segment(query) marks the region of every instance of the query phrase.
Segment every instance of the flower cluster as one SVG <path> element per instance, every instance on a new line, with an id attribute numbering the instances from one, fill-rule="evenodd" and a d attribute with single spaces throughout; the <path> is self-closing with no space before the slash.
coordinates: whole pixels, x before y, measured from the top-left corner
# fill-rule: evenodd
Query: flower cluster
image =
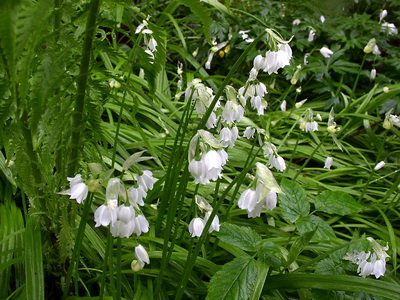
<path id="1" fill-rule="evenodd" d="M 375 253 L 367 252 L 363 251 L 359 252 L 356 250 L 352 253 L 347 253 L 343 259 L 348 260 L 358 265 L 357 272 L 360 276 L 365 277 L 370 275 L 374 275 L 377 279 L 385 274 L 386 270 L 386 258 L 390 256 L 385 252 L 389 250 L 389 246 L 383 247 L 379 244 L 372 238 L 368 237 L 367 239 L 371 244 Z"/>
<path id="2" fill-rule="evenodd" d="M 195 196 L 195 201 L 197 206 L 201 211 L 205 211 L 205 213 L 204 218 L 197 217 L 193 218 L 189 224 L 188 229 L 192 237 L 200 237 L 203 231 L 205 226 L 211 215 L 213 210 L 212 206 L 202 197 L 198 195 Z M 215 215 L 210 225 L 209 230 L 210 233 L 214 231 L 219 231 L 220 227 L 220 224 L 218 215 Z"/>
<path id="3" fill-rule="evenodd" d="M 143 20 L 141 24 L 136 28 L 135 34 L 140 34 L 140 33 L 144 35 L 144 39 L 146 47 L 145 51 L 149 56 L 152 61 L 151 62 L 155 60 L 154 52 L 156 52 L 157 48 L 157 41 L 154 39 L 152 30 L 148 28 L 149 23 L 148 22 L 148 18 L 147 20 Z"/>
<path id="4" fill-rule="evenodd" d="M 262 208 L 267 208 L 265 209 L 271 210 L 275 208 L 277 203 L 277 193 L 282 193 L 282 192 L 271 172 L 267 167 L 260 163 L 256 163 L 257 168 L 255 182 L 255 189 L 250 188 L 245 190 L 241 195 L 238 202 L 238 206 L 239 208 L 247 210 L 249 218 L 259 217 L 261 214 Z"/>
<path id="5" fill-rule="evenodd" d="M 195 183 L 207 184 L 211 181 L 216 181 L 217 179 L 222 177 L 222 168 L 226 163 L 228 159 L 228 156 L 225 150 L 212 150 L 203 153 L 200 160 L 192 159 L 189 163 L 189 170 L 192 175 L 195 179 Z"/>
<path id="6" fill-rule="evenodd" d="M 147 191 L 152 189 L 155 180 L 152 175 L 152 172 L 146 170 L 139 176 L 137 176 L 137 187 L 126 190 L 119 178 L 110 178 L 106 190 L 106 203 L 97 208 L 94 215 L 96 224 L 95 226 L 106 226 L 110 225 L 110 231 L 114 237 L 129 237 L 134 233 L 139 236 L 144 232 L 145 234 L 149 229 L 149 223 L 138 207 L 144 205 L 143 198 L 147 197 Z M 118 202 L 119 198 L 123 199 L 125 203 L 118 206 Z"/>

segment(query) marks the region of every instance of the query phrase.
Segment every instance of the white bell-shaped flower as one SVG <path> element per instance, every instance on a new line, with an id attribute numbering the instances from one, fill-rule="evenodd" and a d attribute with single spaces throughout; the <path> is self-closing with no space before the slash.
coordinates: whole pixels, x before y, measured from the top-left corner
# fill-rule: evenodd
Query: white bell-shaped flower
<path id="1" fill-rule="evenodd" d="M 150 262 L 150 260 L 148 254 L 146 250 L 142 245 L 139 245 L 135 247 L 135 255 L 138 261 L 142 267 L 146 264 L 149 264 Z"/>
<path id="2" fill-rule="evenodd" d="M 192 237 L 200 237 L 204 229 L 205 223 L 206 222 L 202 219 L 197 217 L 198 218 L 193 218 L 190 223 L 188 229 Z"/>
<path id="3" fill-rule="evenodd" d="M 259 195 L 256 191 L 251 189 L 246 189 L 241 195 L 238 202 L 238 207 L 242 209 L 245 209 L 249 211 L 252 211 L 256 205 L 259 199 Z"/>
<path id="4" fill-rule="evenodd" d="M 108 226 L 111 222 L 111 224 L 116 222 L 117 218 L 117 208 L 115 203 L 114 205 L 109 203 L 108 205 L 102 205 L 96 209 L 94 216 L 94 221 L 96 222 L 95 227 L 104 226 Z"/>
<path id="5" fill-rule="evenodd" d="M 70 195 L 70 199 L 75 199 L 79 205 L 80 204 L 84 202 L 83 201 L 87 198 L 88 192 L 89 191 L 88 187 L 83 181 L 81 174 L 78 174 L 74 177 L 67 177 L 68 182 L 69 181 L 70 185 L 70 189 L 60 193 L 63 194 Z"/>
<path id="6" fill-rule="evenodd" d="M 132 197 L 132 198 L 134 201 L 135 202 L 130 204 L 132 205 L 136 205 L 134 204 L 136 203 L 141 206 L 144 206 L 144 202 L 143 200 L 147 195 L 146 191 L 144 190 L 142 186 L 138 186 L 137 188 L 132 187 L 128 189 L 128 191 Z"/>
<path id="7" fill-rule="evenodd" d="M 209 228 L 209 232 L 211 233 L 213 231 L 219 231 L 220 229 L 220 224 L 218 215 L 215 215 L 213 220 Z M 211 213 L 213 212 L 209 211 L 205 213 L 205 215 L 204 219 L 205 223 L 206 223 L 211 215 Z"/>
<path id="8" fill-rule="evenodd" d="M 141 214 L 134 218 L 135 225 L 134 232 L 134 233 L 139 236 L 143 233 L 147 233 L 149 230 L 149 223 L 145 217 L 145 216 Z"/>
<path id="9" fill-rule="evenodd" d="M 153 179 L 153 174 L 151 171 L 147 170 L 143 171 L 143 174 L 137 177 L 137 181 L 138 185 L 142 187 L 146 192 L 153 189 L 153 185 L 155 181 L 154 177 Z"/>

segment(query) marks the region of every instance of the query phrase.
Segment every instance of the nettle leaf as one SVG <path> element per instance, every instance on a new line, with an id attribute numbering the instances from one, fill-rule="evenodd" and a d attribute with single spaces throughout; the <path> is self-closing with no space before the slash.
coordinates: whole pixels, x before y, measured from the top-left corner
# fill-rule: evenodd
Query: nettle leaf
<path id="1" fill-rule="evenodd" d="M 253 252 L 257 250 L 257 247 L 261 240 L 261 236 L 252 229 L 248 227 L 241 227 L 233 224 L 227 223 L 223 223 L 219 232 L 216 232 L 215 235 L 222 241 L 226 243 L 237 247 L 245 251 L 251 251 Z"/>
<path id="2" fill-rule="evenodd" d="M 359 212 L 363 209 L 363 206 L 354 200 L 352 196 L 344 192 L 338 191 L 324 191 L 316 197 L 315 202 L 315 209 L 318 211 L 322 211 L 331 214 L 337 214 L 342 216 Z"/>
<path id="3" fill-rule="evenodd" d="M 293 181 L 283 178 L 281 184 L 281 188 L 284 194 L 279 194 L 279 206 L 282 210 L 282 215 L 284 219 L 288 222 L 293 223 L 297 221 L 300 217 L 304 217 L 308 215 L 310 209 L 310 205 L 307 199 L 305 191 L 299 184 Z"/>
<path id="4" fill-rule="evenodd" d="M 233 299 L 248 299 L 253 290 L 254 290 L 257 271 L 256 263 L 252 257 L 248 256 L 236 258 L 232 261 L 224 265 L 212 278 L 208 288 L 208 294 L 206 298 L 208 300 Z"/>
<path id="5" fill-rule="evenodd" d="M 300 234 L 305 234 L 307 232 L 314 231 L 315 229 L 315 235 L 318 240 L 327 240 L 331 239 L 335 237 L 335 234 L 333 230 L 323 219 L 319 217 L 314 215 L 311 215 L 300 219 L 296 222 L 296 226 Z"/>

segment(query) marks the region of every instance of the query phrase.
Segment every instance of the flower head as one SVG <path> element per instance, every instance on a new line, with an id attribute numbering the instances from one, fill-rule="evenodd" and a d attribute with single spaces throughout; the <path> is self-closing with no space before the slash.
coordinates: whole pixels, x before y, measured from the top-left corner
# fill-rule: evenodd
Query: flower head
<path id="1" fill-rule="evenodd" d="M 150 260 L 148 254 L 146 250 L 142 245 L 139 245 L 135 247 L 135 255 L 138 261 L 142 267 L 146 264 L 144 263 L 149 264 L 150 262 Z"/>
<path id="2" fill-rule="evenodd" d="M 323 47 L 320 49 L 320 53 L 326 58 L 328 58 L 333 54 L 333 50 L 332 52 L 329 48 L 325 47 Z"/>

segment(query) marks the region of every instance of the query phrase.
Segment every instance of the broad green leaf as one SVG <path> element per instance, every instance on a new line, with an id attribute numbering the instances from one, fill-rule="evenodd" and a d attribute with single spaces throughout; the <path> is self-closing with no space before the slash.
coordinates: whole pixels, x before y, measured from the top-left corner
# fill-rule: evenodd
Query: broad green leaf
<path id="1" fill-rule="evenodd" d="M 335 234 L 333 230 L 324 220 L 319 217 L 314 215 L 311 215 L 304 218 L 299 219 L 296 223 L 296 226 L 298 230 L 301 234 L 303 234 L 310 231 L 315 231 L 316 238 L 320 240 L 325 240 L 330 239 L 335 237 Z"/>
<path id="2" fill-rule="evenodd" d="M 293 263 L 304 248 L 304 247 L 308 245 L 315 233 L 315 229 L 314 231 L 310 231 L 303 234 L 297 239 L 295 241 L 291 246 L 285 267 L 286 267 Z"/>
<path id="3" fill-rule="evenodd" d="M 240 300 L 249 298 L 251 293 L 254 289 L 257 272 L 256 263 L 252 257 L 248 256 L 236 258 L 232 261 L 224 265 L 212 278 L 208 288 L 208 294 L 206 299 L 210 300 L 214 300 L 227 299 L 225 300 L 235 299 Z"/>
<path id="4" fill-rule="evenodd" d="M 352 196 L 344 192 L 340 191 L 331 191 L 327 190 L 318 195 L 315 200 L 315 210 L 322 211 L 331 214 L 336 214 L 344 216 L 345 215 L 352 214 L 358 212 L 362 210 L 363 206 L 354 200 Z"/>
<path id="5" fill-rule="evenodd" d="M 322 274 L 340 274 L 344 275 L 345 273 L 343 267 L 336 265 L 334 261 L 331 259 L 324 259 L 320 261 L 319 261 L 315 269 L 315 273 Z"/>
<path id="6" fill-rule="evenodd" d="M 236 225 L 228 223 L 223 223 L 219 232 L 216 232 L 215 235 L 222 241 L 226 243 L 237 247 L 245 251 L 257 251 L 257 245 L 261 242 L 261 237 L 252 229 L 248 227 L 240 227 Z"/>
<path id="7" fill-rule="evenodd" d="M 286 194 L 279 194 L 279 206 L 282 210 L 282 215 L 284 219 L 288 222 L 293 223 L 297 221 L 300 217 L 304 217 L 308 215 L 310 209 L 310 205 L 307 199 L 305 191 L 299 184 L 293 181 L 283 178 L 281 184 L 281 189 Z"/>

